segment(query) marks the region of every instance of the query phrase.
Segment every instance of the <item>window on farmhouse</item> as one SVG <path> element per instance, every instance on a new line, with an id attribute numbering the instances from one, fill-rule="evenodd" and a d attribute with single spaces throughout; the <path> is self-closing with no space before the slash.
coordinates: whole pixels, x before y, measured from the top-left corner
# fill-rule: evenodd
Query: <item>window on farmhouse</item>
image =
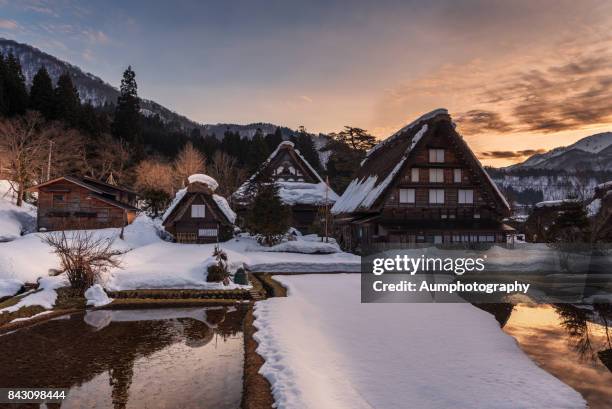
<path id="1" fill-rule="evenodd" d="M 399 196 L 399 202 L 402 203 L 415 203 L 415 189 L 400 189 Z"/>
<path id="2" fill-rule="evenodd" d="M 64 201 L 64 195 L 62 194 L 53 194 L 53 201 L 59 203 L 63 203 Z"/>
<path id="3" fill-rule="evenodd" d="M 429 192 L 429 203 L 432 204 L 444 204 L 444 189 L 430 189 Z"/>
<path id="4" fill-rule="evenodd" d="M 191 217 L 194 218 L 205 218 L 205 205 L 192 205 L 191 208 Z"/>
<path id="5" fill-rule="evenodd" d="M 429 162 L 434 163 L 443 163 L 444 161 L 444 149 L 429 149 Z"/>
<path id="6" fill-rule="evenodd" d="M 217 235 L 217 229 L 215 228 L 208 228 L 206 229 L 199 229 L 198 232 L 198 236 L 201 237 L 216 237 Z"/>
<path id="7" fill-rule="evenodd" d="M 419 168 L 412 168 L 411 171 L 411 182 L 419 182 Z"/>
<path id="8" fill-rule="evenodd" d="M 430 168 L 429 171 L 429 179 L 430 183 L 443 183 L 444 181 L 444 170 L 442 169 L 438 169 Z"/>
<path id="9" fill-rule="evenodd" d="M 458 203 L 461 204 L 472 204 L 473 202 L 473 190 L 469 189 L 459 189 L 458 194 Z"/>
<path id="10" fill-rule="evenodd" d="M 462 170 L 460 169 L 454 169 L 454 174 L 453 172 L 454 178 L 454 183 L 461 183 L 462 181 Z"/>

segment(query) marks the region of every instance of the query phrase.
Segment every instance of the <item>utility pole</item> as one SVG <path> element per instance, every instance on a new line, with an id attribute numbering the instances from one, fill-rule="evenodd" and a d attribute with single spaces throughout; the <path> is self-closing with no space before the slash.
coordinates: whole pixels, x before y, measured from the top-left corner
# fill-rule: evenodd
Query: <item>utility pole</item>
<path id="1" fill-rule="evenodd" d="M 49 151 L 48 155 L 47 174 L 47 180 L 50 180 L 51 165 L 52 155 L 52 151 L 53 141 L 51 140 L 49 140 Z"/>

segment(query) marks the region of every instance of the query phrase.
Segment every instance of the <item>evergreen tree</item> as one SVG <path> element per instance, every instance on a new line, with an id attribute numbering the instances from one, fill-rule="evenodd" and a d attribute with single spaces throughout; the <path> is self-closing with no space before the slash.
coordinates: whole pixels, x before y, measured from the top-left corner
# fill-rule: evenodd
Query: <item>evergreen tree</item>
<path id="1" fill-rule="evenodd" d="M 73 84 L 72 80 L 68 72 L 64 72 L 59 78 L 54 93 L 55 108 L 54 111 L 54 118 L 62 121 L 71 127 L 76 127 L 78 125 L 80 110 L 80 100 L 78 92 L 76 88 Z"/>
<path id="2" fill-rule="evenodd" d="M 43 115 L 45 119 L 49 120 L 53 117 L 54 111 L 54 91 L 52 81 L 45 67 L 42 65 L 33 78 L 32 85 L 30 91 L 30 108 L 38 111 Z"/>
<path id="3" fill-rule="evenodd" d="M 342 142 L 346 144 L 353 149 L 356 150 L 365 152 L 371 148 L 376 145 L 376 141 L 375 137 L 367 133 L 367 131 L 363 129 L 355 127 L 345 126 L 343 131 L 339 132 L 340 133 L 329 135 L 333 138 L 338 141 Z"/>
<path id="4" fill-rule="evenodd" d="M 265 178 L 260 181 L 255 183 L 251 189 L 254 194 L 250 207 L 245 219 L 245 226 L 249 232 L 258 236 L 258 241 L 263 245 L 271 246 L 279 242 L 287 231 L 289 227 L 289 219 L 290 215 L 289 208 L 283 204 L 279 196 L 279 187 L 269 179 Z"/>
<path id="5" fill-rule="evenodd" d="M 581 242 L 586 242 L 590 240 L 590 224 L 584 204 L 581 202 L 568 203 L 566 208 L 558 213 L 546 234 L 548 242 L 560 242 L 564 243 Z"/>
<path id="6" fill-rule="evenodd" d="M 6 115 L 7 113 L 6 94 L 5 87 L 6 69 L 6 65 L 4 57 L 2 53 L 0 53 L 0 115 Z"/>
<path id="7" fill-rule="evenodd" d="M 266 134 L 265 138 L 268 148 L 270 152 L 274 151 L 277 147 L 283 140 L 282 132 L 280 128 L 278 126 L 273 134 Z"/>
<path id="8" fill-rule="evenodd" d="M 10 116 L 25 114 L 28 104 L 28 95 L 25 83 L 25 78 L 22 72 L 20 62 L 11 52 L 5 62 L 4 83 L 6 114 Z"/>
<path id="9" fill-rule="evenodd" d="M 319 172 L 322 170 L 322 167 L 317 149 L 316 148 L 313 140 L 312 135 L 308 134 L 303 126 L 298 127 L 297 135 L 292 138 L 295 146 L 306 160 L 313 168 Z"/>
<path id="10" fill-rule="evenodd" d="M 135 78 L 135 74 L 130 65 L 124 72 L 120 88 L 120 95 L 117 100 L 114 121 L 112 127 L 113 135 L 137 146 L 141 140 L 140 111 L 140 100 L 137 94 L 137 84 Z"/>
<path id="11" fill-rule="evenodd" d="M 268 157 L 270 153 L 268 146 L 264 137 L 260 129 L 259 132 L 251 139 L 248 160 L 249 172 L 255 172 Z"/>

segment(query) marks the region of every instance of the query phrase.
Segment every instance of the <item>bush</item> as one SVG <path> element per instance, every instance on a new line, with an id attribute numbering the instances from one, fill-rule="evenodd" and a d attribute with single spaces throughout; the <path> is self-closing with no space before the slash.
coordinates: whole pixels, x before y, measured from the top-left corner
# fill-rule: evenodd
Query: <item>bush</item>
<path id="1" fill-rule="evenodd" d="M 225 285 L 229 284 L 229 276 L 230 276 L 227 265 L 227 254 L 217 246 L 216 246 L 213 253 L 213 257 L 216 259 L 216 263 L 209 266 L 207 270 L 207 282 L 224 282 Z"/>
<path id="2" fill-rule="evenodd" d="M 244 285 L 248 285 L 248 281 L 246 272 L 243 268 L 239 268 L 236 273 L 234 277 L 234 280 L 235 284 Z"/>

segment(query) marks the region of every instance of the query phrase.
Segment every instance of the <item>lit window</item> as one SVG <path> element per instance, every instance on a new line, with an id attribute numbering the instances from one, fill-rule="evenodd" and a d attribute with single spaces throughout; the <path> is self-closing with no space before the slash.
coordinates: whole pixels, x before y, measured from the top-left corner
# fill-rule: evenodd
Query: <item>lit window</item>
<path id="1" fill-rule="evenodd" d="M 444 149 L 429 149 L 429 162 L 434 163 L 443 163 L 444 161 Z"/>
<path id="2" fill-rule="evenodd" d="M 205 218 L 205 205 L 192 205 L 191 208 L 191 217 L 194 218 Z"/>
<path id="3" fill-rule="evenodd" d="M 461 183 L 462 181 L 462 170 L 460 169 L 454 169 L 454 174 L 453 172 L 454 178 L 454 183 Z"/>
<path id="4" fill-rule="evenodd" d="M 429 171 L 429 179 L 430 183 L 443 183 L 444 181 L 444 170 L 442 169 L 436 169 L 430 168 Z"/>
<path id="5" fill-rule="evenodd" d="M 419 182 L 419 168 L 412 168 L 411 171 L 411 181 L 414 182 Z"/>
<path id="6" fill-rule="evenodd" d="M 415 203 L 415 189 L 400 189 L 399 196 L 399 202 L 402 203 Z"/>
<path id="7" fill-rule="evenodd" d="M 218 232 L 216 228 L 208 228 L 204 229 L 199 229 L 198 232 L 198 236 L 201 237 L 216 237 Z"/>
<path id="8" fill-rule="evenodd" d="M 458 203 L 461 204 L 472 204 L 473 202 L 473 190 L 469 189 L 459 189 L 458 194 Z"/>
<path id="9" fill-rule="evenodd" d="M 430 189 L 429 192 L 429 203 L 432 204 L 443 204 L 444 202 L 444 189 Z"/>

